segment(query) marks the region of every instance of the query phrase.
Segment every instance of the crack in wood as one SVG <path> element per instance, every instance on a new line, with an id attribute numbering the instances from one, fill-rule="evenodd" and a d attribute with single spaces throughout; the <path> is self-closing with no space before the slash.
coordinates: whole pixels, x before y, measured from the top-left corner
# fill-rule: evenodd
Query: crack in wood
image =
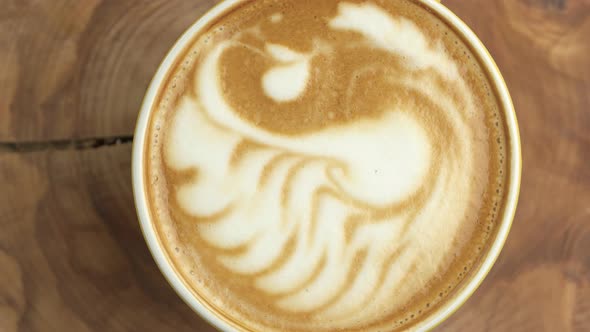
<path id="1" fill-rule="evenodd" d="M 560 10 L 564 10 L 565 9 L 567 4 L 567 0 L 544 0 L 543 2 L 546 7 Z"/>
<path id="2" fill-rule="evenodd" d="M 18 142 L 0 142 L 0 153 L 26 153 L 47 151 L 76 150 L 86 150 L 95 149 L 112 146 L 132 144 L 133 140 L 133 135 L 127 136 L 104 137 L 96 138 L 75 139 L 59 140 L 40 141 Z"/>

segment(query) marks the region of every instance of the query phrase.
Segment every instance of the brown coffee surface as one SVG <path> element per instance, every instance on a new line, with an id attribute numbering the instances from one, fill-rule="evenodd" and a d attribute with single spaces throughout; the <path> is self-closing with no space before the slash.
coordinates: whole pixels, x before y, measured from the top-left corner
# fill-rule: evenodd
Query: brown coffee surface
<path id="1" fill-rule="evenodd" d="M 479 264 L 495 234 L 503 211 L 508 176 L 505 120 L 494 88 L 480 61 L 458 33 L 418 1 L 404 0 L 339 1 L 335 0 L 248 0 L 221 16 L 194 39 L 169 71 L 151 115 L 145 165 L 150 211 L 158 236 L 171 262 L 188 287 L 212 311 L 240 329 L 262 331 L 386 331 L 409 328 L 424 319 L 454 294 Z"/>

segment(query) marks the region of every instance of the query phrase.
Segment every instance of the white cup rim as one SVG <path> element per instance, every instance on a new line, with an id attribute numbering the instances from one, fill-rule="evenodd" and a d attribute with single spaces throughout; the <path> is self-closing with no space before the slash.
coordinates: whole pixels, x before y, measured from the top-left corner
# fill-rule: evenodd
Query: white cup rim
<path id="1" fill-rule="evenodd" d="M 197 299 L 173 267 L 159 240 L 151 219 L 146 194 L 144 166 L 145 148 L 150 116 L 158 95 L 158 90 L 168 76 L 177 58 L 190 44 L 194 38 L 214 20 L 238 4 L 252 0 L 225 0 L 211 9 L 196 22 L 184 33 L 165 57 L 151 83 L 144 99 L 137 122 L 134 139 L 132 157 L 132 171 L 133 189 L 137 213 L 143 234 L 154 259 L 166 279 L 182 299 L 196 312 L 213 326 L 223 331 L 243 331 L 240 327 L 221 317 L 219 313 L 213 312 Z M 499 256 L 510 230 L 516 209 L 520 187 L 522 166 L 520 136 L 517 119 L 509 92 L 501 74 L 493 59 L 483 44 L 465 23 L 443 5 L 434 0 L 418 0 L 426 5 L 461 34 L 484 64 L 496 89 L 505 113 L 506 123 L 510 145 L 510 176 L 506 204 L 500 226 L 493 241 L 480 266 L 471 279 L 465 282 L 453 298 L 442 305 L 425 320 L 412 327 L 418 331 L 429 331 L 443 322 L 462 306 L 481 284 Z"/>

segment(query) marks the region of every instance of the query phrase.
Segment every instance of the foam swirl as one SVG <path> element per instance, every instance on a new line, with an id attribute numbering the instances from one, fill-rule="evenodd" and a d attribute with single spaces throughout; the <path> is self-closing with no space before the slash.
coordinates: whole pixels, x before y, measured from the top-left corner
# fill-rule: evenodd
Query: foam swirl
<path id="1" fill-rule="evenodd" d="M 431 40 L 410 18 L 396 17 L 376 4 L 340 2 L 336 13 L 325 25 L 326 33 L 314 37 L 307 48 L 293 48 L 287 40 L 269 37 L 259 25 L 212 43 L 196 66 L 193 90 L 181 97 L 171 118 L 164 150 L 166 168 L 192 176 L 178 180 L 170 179 L 173 197 L 226 274 L 238 275 L 276 310 L 291 315 L 304 314 L 330 328 L 350 328 L 377 322 L 401 308 L 451 262 L 460 228 L 480 207 L 469 198 L 484 190 L 474 180 L 482 170 L 476 164 L 474 151 L 482 150 L 470 123 L 475 107 L 471 92 L 442 43 Z M 237 57 L 252 70 L 233 76 L 232 64 Z M 276 13 L 263 24 L 279 25 L 290 18 Z M 330 34 L 343 34 L 339 40 L 324 37 Z M 344 61 L 344 52 L 357 59 Z M 260 104 L 251 104 L 250 100 L 261 100 Z"/>

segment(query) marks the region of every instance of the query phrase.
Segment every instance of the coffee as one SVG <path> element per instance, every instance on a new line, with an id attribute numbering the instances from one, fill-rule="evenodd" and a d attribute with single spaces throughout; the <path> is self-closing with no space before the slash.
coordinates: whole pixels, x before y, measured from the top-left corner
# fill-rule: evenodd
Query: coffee
<path id="1" fill-rule="evenodd" d="M 496 93 L 480 60 L 452 27 L 415 0 L 253 0 L 244 2 L 218 18 L 179 56 L 161 89 L 150 119 L 145 167 L 150 212 L 162 246 L 181 278 L 203 304 L 232 325 L 246 330 L 283 331 L 375 331 L 404 329 L 416 324 L 451 297 L 480 262 L 493 238 L 504 203 L 508 169 L 505 121 Z"/>

